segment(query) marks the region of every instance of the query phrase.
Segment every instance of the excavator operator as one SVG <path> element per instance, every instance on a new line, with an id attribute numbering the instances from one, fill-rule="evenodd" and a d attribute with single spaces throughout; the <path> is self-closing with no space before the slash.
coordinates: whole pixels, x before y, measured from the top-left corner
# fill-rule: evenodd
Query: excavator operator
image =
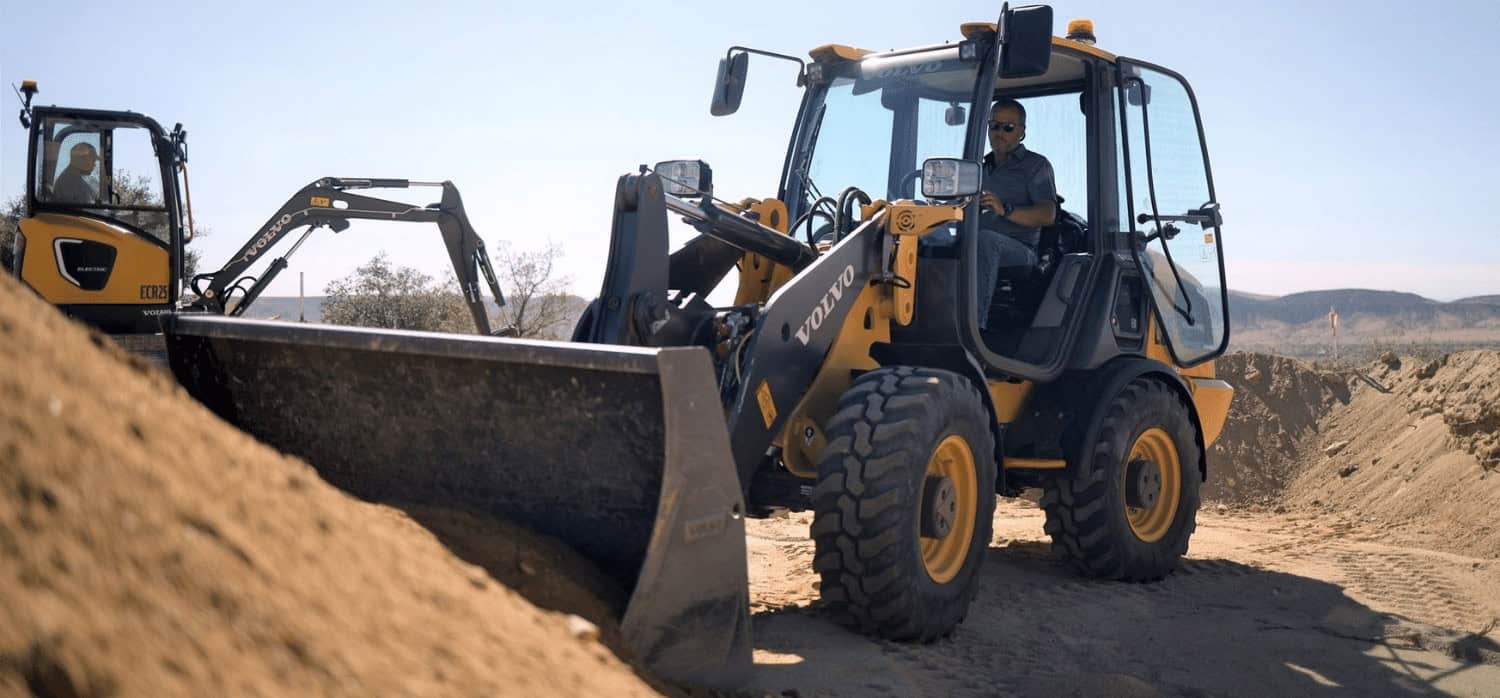
<path id="1" fill-rule="evenodd" d="M 97 190 L 84 178 L 94 171 L 98 158 L 98 153 L 94 146 L 88 143 L 76 143 L 70 150 L 70 157 L 68 167 L 55 178 L 52 189 L 52 200 L 64 203 L 87 204 L 98 203 Z"/>

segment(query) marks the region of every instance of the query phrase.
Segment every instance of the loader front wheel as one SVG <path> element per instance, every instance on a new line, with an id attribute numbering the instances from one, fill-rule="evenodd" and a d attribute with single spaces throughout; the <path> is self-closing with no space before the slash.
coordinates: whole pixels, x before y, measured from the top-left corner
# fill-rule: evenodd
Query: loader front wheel
<path id="1" fill-rule="evenodd" d="M 1068 472 L 1047 483 L 1041 504 L 1046 513 L 1046 532 L 1052 537 L 1054 552 L 1086 576 L 1137 582 L 1157 580 L 1172 572 L 1188 548 L 1189 538 L 1195 529 L 1201 478 L 1201 455 L 1187 405 L 1176 392 L 1159 380 L 1140 378 L 1126 386 L 1111 402 L 1093 440 L 1080 462 L 1071 464 Z"/>
<path id="2" fill-rule="evenodd" d="M 820 593 L 828 611 L 842 624 L 865 633 L 896 640 L 928 642 L 948 634 L 962 621 L 977 588 L 978 572 L 991 537 L 996 473 L 994 440 L 989 415 L 973 383 L 950 371 L 894 366 L 861 375 L 845 394 L 826 431 L 829 440 L 818 465 L 818 483 L 813 493 L 815 569 L 821 576 Z"/>

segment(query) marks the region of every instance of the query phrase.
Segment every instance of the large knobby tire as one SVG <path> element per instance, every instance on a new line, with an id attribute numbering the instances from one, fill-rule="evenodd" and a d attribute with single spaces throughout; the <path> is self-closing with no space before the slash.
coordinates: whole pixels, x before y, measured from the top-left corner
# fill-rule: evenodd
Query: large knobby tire
<path id="1" fill-rule="evenodd" d="M 973 384 L 956 373 L 928 368 L 889 367 L 861 375 L 845 393 L 826 431 L 829 442 L 818 464 L 818 482 L 812 497 L 815 516 L 811 531 L 816 547 L 815 570 L 821 574 L 821 597 L 835 620 L 861 632 L 895 640 L 928 642 L 948 634 L 963 620 L 978 585 L 978 572 L 992 535 L 996 466 L 990 414 Z"/>
<path id="2" fill-rule="evenodd" d="M 1129 581 L 1156 581 L 1173 571 L 1186 551 L 1196 526 L 1202 458 L 1188 406 L 1177 392 L 1160 380 L 1144 377 L 1127 385 L 1110 403 L 1094 442 L 1085 451 L 1081 462 L 1070 464 L 1069 472 L 1047 482 L 1041 504 L 1046 513 L 1045 531 L 1052 537 L 1054 551 L 1078 571 L 1092 577 Z"/>

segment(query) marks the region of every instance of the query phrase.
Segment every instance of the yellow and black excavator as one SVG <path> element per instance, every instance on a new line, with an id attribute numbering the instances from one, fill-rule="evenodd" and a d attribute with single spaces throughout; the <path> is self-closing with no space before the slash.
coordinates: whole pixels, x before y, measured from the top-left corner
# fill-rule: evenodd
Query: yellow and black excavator
<path id="1" fill-rule="evenodd" d="M 321 227 L 343 232 L 353 219 L 437 224 L 478 332 L 492 334 L 481 287 L 481 275 L 498 305 L 505 303 L 482 240 L 469 222 L 458 191 L 451 182 L 425 182 L 402 179 L 320 178 L 299 190 L 218 270 L 192 276 L 192 296 L 183 298 L 185 247 L 192 239 L 191 204 L 188 185 L 186 132 L 179 123 L 169 132 L 151 117 L 133 112 L 30 105 L 39 88 L 30 80 L 22 83 L 21 123 L 29 132 L 26 216 L 20 220 L 12 256 L 15 273 L 24 283 L 68 315 L 121 339 L 160 332 L 160 317 L 177 311 L 242 315 L 280 272 L 310 234 Z M 358 189 L 441 188 L 441 201 L 423 207 L 354 193 Z M 286 254 L 271 261 L 257 277 L 245 274 L 287 235 L 306 229 Z"/>
<path id="2" fill-rule="evenodd" d="M 991 537 L 996 498 L 1038 488 L 1056 553 L 1084 575 L 1128 582 L 1157 580 L 1176 568 L 1194 530 L 1208 449 L 1223 426 L 1233 389 L 1213 372 L 1229 336 L 1219 213 L 1197 104 L 1185 79 L 1170 70 L 1101 50 L 1086 21 L 1053 38 L 1050 7 L 1003 8 L 997 22 L 963 24 L 949 41 L 882 53 L 833 44 L 812 49 L 809 60 L 734 46 L 721 62 L 710 112 L 723 116 L 738 109 L 751 54 L 794 61 L 802 99 L 774 197 L 720 201 L 706 162 L 670 161 L 619 177 L 609 256 L 603 287 L 567 343 L 379 331 L 178 315 L 167 326 L 173 370 L 191 393 L 246 431 L 315 465 L 328 480 L 367 499 L 452 507 L 512 519 L 566 541 L 615 576 L 630 596 L 620 618 L 625 638 L 649 667 L 680 681 L 725 686 L 744 678 L 751 666 L 744 519 L 780 510 L 810 510 L 821 596 L 833 617 L 860 631 L 895 640 L 928 641 L 951 633 L 967 614 Z M 981 213 L 992 104 L 1007 97 L 1025 105 L 1029 148 L 1051 159 L 1060 200 L 1057 221 L 1040 229 L 1036 262 L 1001 268 L 992 292 L 981 280 Z M 699 233 L 669 253 L 667 217 L 679 216 Z M 716 308 L 705 299 L 738 270 L 734 303 Z"/>

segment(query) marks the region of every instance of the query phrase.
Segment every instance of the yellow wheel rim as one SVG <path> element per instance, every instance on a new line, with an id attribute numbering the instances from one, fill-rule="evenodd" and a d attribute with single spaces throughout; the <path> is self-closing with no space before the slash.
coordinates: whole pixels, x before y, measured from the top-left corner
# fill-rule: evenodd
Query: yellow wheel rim
<path id="1" fill-rule="evenodd" d="M 1126 515 L 1131 529 L 1140 540 L 1149 543 L 1162 539 L 1173 525 L 1181 494 L 1182 473 L 1177 450 L 1171 436 L 1161 427 L 1152 427 L 1144 432 L 1137 438 L 1121 471 L 1122 497 L 1126 499 Z M 1139 461 L 1155 463 L 1159 473 L 1159 490 L 1150 506 L 1132 506 L 1128 497 L 1125 493 L 1130 485 L 1127 480 L 1132 469 L 1131 464 Z"/>
<path id="2" fill-rule="evenodd" d="M 954 486 L 956 509 L 951 530 L 942 539 L 920 536 L 920 522 L 918 526 L 920 551 L 926 571 L 935 582 L 942 584 L 953 580 L 962 568 L 967 557 L 973 538 L 978 504 L 977 479 L 974 457 L 966 441 L 957 435 L 950 435 L 941 441 L 929 459 L 924 480 L 934 476 L 946 477 Z M 925 501 L 925 493 L 919 492 L 918 521 L 922 516 L 920 502 Z"/>

